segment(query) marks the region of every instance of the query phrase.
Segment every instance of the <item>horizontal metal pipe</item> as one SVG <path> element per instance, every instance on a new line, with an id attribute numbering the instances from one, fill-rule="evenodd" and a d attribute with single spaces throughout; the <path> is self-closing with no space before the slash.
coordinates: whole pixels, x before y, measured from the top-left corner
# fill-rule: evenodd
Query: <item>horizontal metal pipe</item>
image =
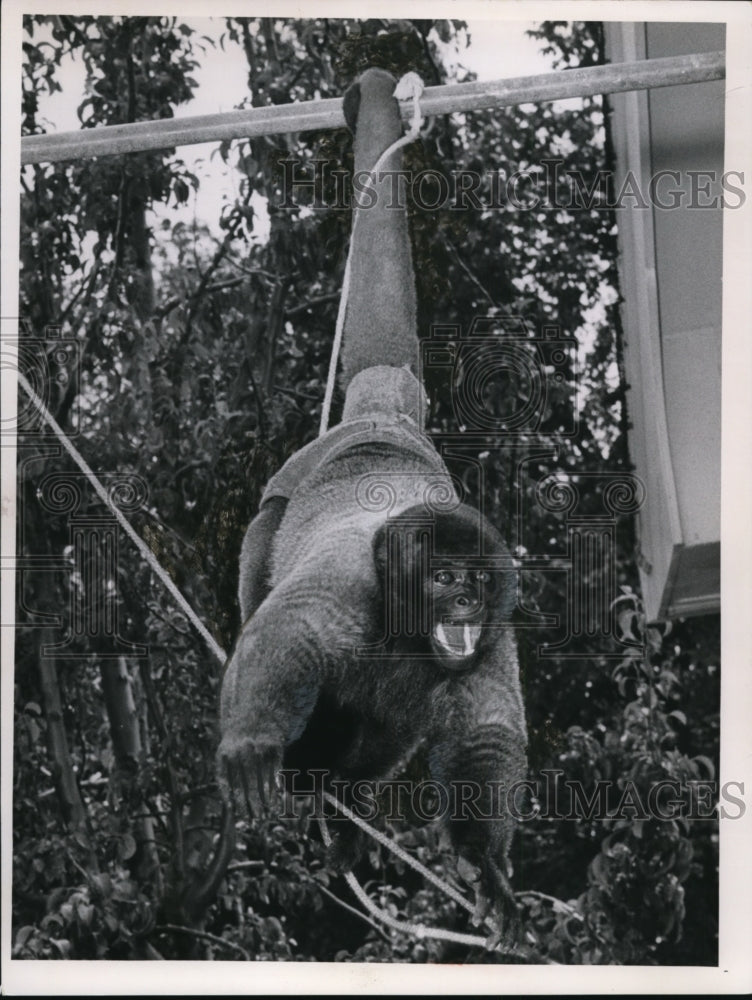
<path id="1" fill-rule="evenodd" d="M 338 128 L 345 125 L 341 98 L 268 106 L 226 113 L 149 121 L 22 138 L 21 164 L 52 162 L 167 148 L 206 142 Z M 421 98 L 421 111 L 425 117 L 453 113 L 668 86 L 722 79 L 725 75 L 724 52 L 710 52 L 577 69 L 496 81 L 454 84 L 427 88 Z M 412 103 L 402 105 L 403 118 L 412 117 Z"/>

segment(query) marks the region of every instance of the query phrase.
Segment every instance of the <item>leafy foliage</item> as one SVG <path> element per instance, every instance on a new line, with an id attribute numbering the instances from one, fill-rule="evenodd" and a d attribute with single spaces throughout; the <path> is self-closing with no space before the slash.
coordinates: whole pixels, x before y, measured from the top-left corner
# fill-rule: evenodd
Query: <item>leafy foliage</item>
<path id="1" fill-rule="evenodd" d="M 50 407 L 98 473 L 123 473 L 148 485 L 148 499 L 129 517 L 154 554 L 226 649 L 238 630 L 235 565 L 242 534 L 269 476 L 316 432 L 351 220 L 336 204 L 337 176 L 323 169 L 318 208 L 289 195 L 290 161 L 297 177 L 312 177 L 322 160 L 339 169 L 352 167 L 350 142 L 344 131 L 223 143 L 218 153 L 236 173 L 238 194 L 224 200 L 218 238 L 165 212 L 188 203 L 199 182 L 177 155 L 165 151 L 27 168 L 23 174 L 21 303 L 26 347 L 53 355 L 55 336 L 76 342 L 79 360 L 47 386 Z M 14 956 L 26 958 L 184 958 L 435 962 L 504 960 L 503 956 L 388 931 L 358 911 L 342 878 L 330 871 L 316 826 L 260 820 L 237 826 L 235 849 L 213 784 L 219 668 L 139 555 L 124 541 L 106 586 L 117 606 L 119 636 L 148 647 L 148 656 L 70 658 L 49 619 L 82 598 L 86 573 L 70 566 L 72 519 L 41 505 L 50 474 L 71 472 L 67 461 L 32 433 L 19 435 L 20 554 L 39 557 L 46 569 L 23 574 L 16 664 L 14 826 Z M 536 361 L 536 335 L 547 325 L 578 339 L 577 355 L 560 368 L 531 441 L 488 438 L 473 469 L 455 468 L 521 558 L 524 607 L 537 624 L 519 630 L 534 772 L 556 771 L 591 795 L 597 780 L 610 780 L 617 800 L 631 786 L 643 798 L 660 779 L 689 783 L 707 778 L 718 753 L 717 621 L 680 622 L 668 641 L 645 627 L 634 594 L 633 527 L 626 514 L 615 525 L 615 559 L 622 597 L 614 609 L 631 652 L 613 667 L 615 651 L 584 637 L 575 658 L 556 653 L 560 632 L 544 623 L 564 605 L 566 581 L 555 565 L 567 546 L 564 518 L 539 503 L 535 485 L 552 474 L 578 486 L 587 510 L 597 510 L 603 494 L 592 475 L 628 471 L 620 358 L 614 215 L 584 192 L 610 184 L 607 122 L 601 100 L 592 97 L 574 109 L 538 105 L 436 121 L 424 141 L 408 149 L 408 169 L 451 181 L 462 170 L 480 177 L 479 204 L 433 208 L 427 195 L 410 208 L 422 332 L 439 323 L 467 330 L 473 317 L 522 330 L 522 348 Z M 715 963 L 717 835 L 713 819 L 656 820 L 635 815 L 549 819 L 543 808 L 519 830 L 516 867 L 528 945 L 539 959 L 570 963 Z M 41 97 L 58 89 L 66 60 L 83 62 L 87 92 L 78 110 L 83 127 L 170 117 L 191 95 L 202 50 L 215 42 L 173 18 L 27 17 L 23 104 L 25 135 L 41 132 Z M 417 71 L 428 84 L 446 80 L 441 51 L 462 55 L 463 22 L 227 19 L 215 44 L 241 48 L 248 62 L 248 103 L 255 106 L 339 95 L 366 65 Z M 374 843 L 356 873 L 384 909 L 403 920 L 472 932 L 465 912 Z M 563 67 L 602 61 L 601 25 L 550 22 L 535 33 Z M 393 831 L 399 842 L 446 879 L 455 879 L 453 862 L 434 827 L 411 823 Z M 520 171 L 551 185 L 560 207 L 489 197 L 497 181 Z M 427 372 L 436 440 L 459 426 L 439 371 Z M 525 401 L 531 386 L 511 375 L 492 385 L 504 421 Z M 577 436 L 568 436 L 577 386 L 584 399 Z M 81 512 L 98 517 L 105 513 L 94 497 L 83 496 Z"/>
<path id="2" fill-rule="evenodd" d="M 552 906 L 542 905 L 534 894 L 534 921 L 541 921 L 545 933 L 539 944 L 556 961 L 582 964 L 667 962 L 667 955 L 677 955 L 686 913 L 684 884 L 691 875 L 698 881 L 709 878 L 698 859 L 718 842 L 714 812 L 697 808 L 696 794 L 716 775 L 712 762 L 702 755 L 692 757 L 676 748 L 680 730 L 688 726 L 685 714 L 673 706 L 681 703 L 681 683 L 673 668 L 673 658 L 663 655 L 663 638 L 656 627 L 647 627 L 637 599 L 628 593 L 621 600 L 621 623 L 640 641 L 612 672 L 625 703 L 612 727 L 593 734 L 573 725 L 566 734 L 566 745 L 558 756 L 559 777 L 583 788 L 590 803 L 598 801 L 598 783 L 608 793 L 591 819 L 587 809 L 571 810 L 572 836 L 598 847 L 587 868 L 588 887 L 566 908 L 557 899 Z"/>

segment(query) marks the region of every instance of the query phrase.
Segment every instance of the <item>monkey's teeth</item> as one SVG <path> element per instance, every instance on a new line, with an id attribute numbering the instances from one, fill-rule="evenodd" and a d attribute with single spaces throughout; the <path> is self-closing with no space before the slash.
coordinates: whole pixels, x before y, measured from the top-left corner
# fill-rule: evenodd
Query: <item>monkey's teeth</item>
<path id="1" fill-rule="evenodd" d="M 481 630 L 480 626 L 476 626 L 466 625 L 464 634 L 465 638 L 465 647 L 466 655 L 470 655 L 474 651 L 481 634 Z"/>
<path id="2" fill-rule="evenodd" d="M 474 651 L 481 633 L 480 627 L 476 625 L 450 626 L 446 628 L 442 622 L 435 627 L 435 637 L 446 651 L 457 657 L 463 657 L 471 655 Z"/>
<path id="3" fill-rule="evenodd" d="M 452 651 L 452 648 L 446 636 L 443 624 L 439 623 L 435 630 L 436 637 L 443 647 L 444 646 L 447 650 Z"/>

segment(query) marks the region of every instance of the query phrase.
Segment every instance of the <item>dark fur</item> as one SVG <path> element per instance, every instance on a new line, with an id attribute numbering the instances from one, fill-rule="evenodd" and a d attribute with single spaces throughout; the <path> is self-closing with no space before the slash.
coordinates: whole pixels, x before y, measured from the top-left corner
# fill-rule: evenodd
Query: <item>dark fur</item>
<path id="1" fill-rule="evenodd" d="M 481 658 L 490 652 L 514 604 L 516 577 L 511 561 L 498 533 L 477 511 L 465 506 L 446 512 L 433 512 L 418 504 L 378 528 L 374 540 L 374 557 L 384 593 L 384 632 L 402 653 L 423 656 L 430 655 L 445 670 L 461 672 L 473 669 Z M 459 662 L 430 646 L 431 636 L 438 622 L 478 624 L 484 627 L 472 656 Z M 451 583 L 443 585 L 436 580 L 439 572 L 450 573 Z M 487 583 L 476 581 L 479 570 L 488 577 Z"/>
<path id="2" fill-rule="evenodd" d="M 426 744 L 433 777 L 440 781 L 511 782 L 524 777 L 526 736 L 514 636 L 502 623 L 515 589 L 509 561 L 496 530 L 477 512 L 465 507 L 436 514 L 426 507 L 426 498 L 439 476 L 452 494 L 451 482 L 438 455 L 411 449 L 411 434 L 363 441 L 321 464 L 297 484 L 290 496 L 269 499 L 248 530 L 241 555 L 240 600 L 244 625 L 229 662 L 222 689 L 220 779 L 226 791 L 257 809 L 272 786 L 278 767 L 326 768 L 333 776 L 350 780 L 384 778 L 421 743 Z M 483 598 L 485 629 L 469 668 L 455 673 L 433 655 L 425 637 L 386 636 L 391 597 L 384 583 L 393 579 L 386 554 L 386 537 L 410 530 L 415 519 L 433 522 L 433 548 L 403 567 L 417 588 L 430 592 L 424 567 L 436 556 L 469 565 L 489 564 L 496 572 L 497 587 Z M 361 213 L 356 231 L 344 350 L 344 388 L 357 373 L 375 364 L 401 366 L 417 356 L 414 292 L 405 211 L 390 213 L 384 206 Z M 482 892 L 511 909 L 505 866 L 514 824 L 506 814 L 492 820 L 452 819 L 451 832 L 458 851 L 480 869 Z M 358 97 L 349 99 L 349 114 L 357 116 L 356 169 L 369 168 L 401 129 L 389 75 L 372 69 L 358 81 Z M 364 506 L 358 486 L 376 470 L 393 490 L 392 502 L 382 510 Z M 340 862 L 351 863 L 356 852 L 351 843 L 340 850 Z M 399 153 L 388 166 L 400 169 Z M 489 806 L 486 791 L 479 807 Z"/>

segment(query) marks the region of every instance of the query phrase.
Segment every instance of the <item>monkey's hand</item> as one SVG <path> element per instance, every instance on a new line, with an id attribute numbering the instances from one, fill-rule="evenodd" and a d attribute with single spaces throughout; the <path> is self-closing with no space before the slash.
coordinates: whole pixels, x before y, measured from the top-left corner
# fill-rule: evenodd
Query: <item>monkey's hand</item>
<path id="1" fill-rule="evenodd" d="M 490 932 L 487 945 L 490 951 L 500 946 L 502 951 L 514 951 L 521 937 L 521 925 L 519 911 L 507 874 L 503 869 L 506 860 L 501 859 L 501 863 L 488 851 L 479 856 L 476 852 L 463 852 L 458 858 L 457 869 L 461 878 L 472 887 L 475 894 L 475 910 L 472 921 L 475 926 L 486 927 Z"/>
<path id="2" fill-rule="evenodd" d="M 282 749 L 281 745 L 256 742 L 247 737 L 240 740 L 226 737 L 222 741 L 218 753 L 218 779 L 224 799 L 236 809 L 236 815 L 246 814 L 251 817 L 273 814 L 274 809 L 282 802 L 281 786 L 278 773 L 282 765 Z"/>

